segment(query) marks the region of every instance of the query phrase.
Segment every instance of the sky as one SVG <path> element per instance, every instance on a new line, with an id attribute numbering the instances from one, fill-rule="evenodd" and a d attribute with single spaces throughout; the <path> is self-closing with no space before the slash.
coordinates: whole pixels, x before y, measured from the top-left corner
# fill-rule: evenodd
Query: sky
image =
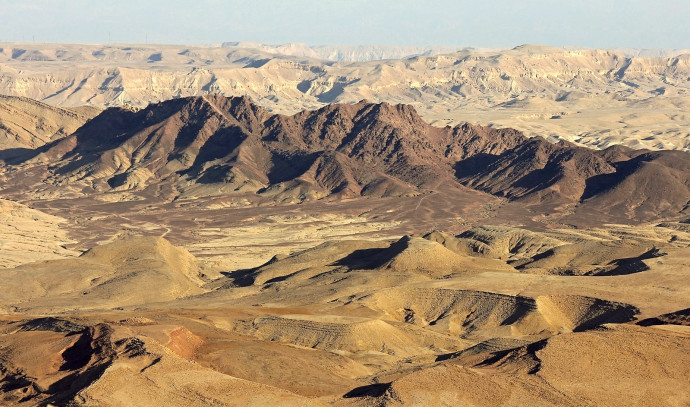
<path id="1" fill-rule="evenodd" d="M 229 41 L 249 41 L 277 44 L 293 42 L 315 45 L 375 45 L 509 47 L 527 43 L 555 46 L 583 46 L 597 48 L 690 48 L 690 0 L 380 0 L 114 0 L 0 0 L 0 42 L 113 43 L 211 44 Z"/>

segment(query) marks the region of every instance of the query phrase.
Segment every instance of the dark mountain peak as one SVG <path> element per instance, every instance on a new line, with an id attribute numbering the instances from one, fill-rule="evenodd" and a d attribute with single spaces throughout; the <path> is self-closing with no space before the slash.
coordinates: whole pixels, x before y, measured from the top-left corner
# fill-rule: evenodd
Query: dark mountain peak
<path id="1" fill-rule="evenodd" d="M 179 104 L 172 105 L 172 114 L 179 113 L 184 115 L 186 119 L 199 119 L 203 120 L 215 115 L 224 120 L 230 122 L 236 122 L 249 128 L 256 128 L 272 115 L 272 114 L 263 108 L 257 105 L 248 96 L 236 96 L 228 97 L 216 94 L 188 97 L 179 99 Z M 162 103 L 149 106 L 152 111 L 162 110 L 166 111 L 163 101 Z"/>
<path id="2" fill-rule="evenodd" d="M 529 139 L 517 130 L 508 128 L 502 129 L 464 123 L 451 129 L 452 135 L 452 142 L 449 143 L 449 148 L 445 155 L 451 156 L 457 161 L 479 154 L 488 156 L 501 154 L 508 149 L 513 148 Z"/>
<path id="3" fill-rule="evenodd" d="M 299 189 L 320 188 L 318 195 L 303 191 L 298 196 L 322 196 L 341 191 L 375 194 L 377 190 L 388 195 L 430 185 L 448 177 L 448 170 L 453 165 L 448 159 L 438 160 L 451 139 L 449 130 L 432 127 L 422 120 L 412 106 L 368 103 L 329 105 L 315 111 L 303 111 L 292 116 L 272 115 L 246 97 L 224 97 L 217 94 L 175 99 L 153 104 L 141 110 L 109 109 L 91 123 L 48 149 L 57 182 L 71 182 L 83 179 L 97 188 L 141 189 L 162 181 L 177 183 L 179 191 L 194 183 L 230 183 L 237 191 L 260 190 L 276 182 L 282 183 L 306 173 L 311 168 L 311 175 L 301 179 Z"/>
<path id="4" fill-rule="evenodd" d="M 594 150 L 563 141 L 553 144 L 540 137 L 535 137 L 519 143 L 496 156 L 479 153 L 459 162 L 456 166 L 456 175 L 464 185 L 530 204 L 548 205 L 558 207 L 578 204 L 583 209 L 614 215 L 621 219 L 652 219 L 662 216 L 673 216 L 688 210 L 690 199 L 690 154 L 680 151 L 657 151 L 635 150 L 619 146 L 601 150 Z"/>
<path id="5" fill-rule="evenodd" d="M 66 138 L 44 148 L 43 162 L 50 162 L 51 182 L 59 184 L 81 182 L 85 188 L 107 189 L 151 189 L 159 192 L 164 184 L 172 194 L 196 193 L 251 194 L 278 202 L 296 202 L 313 199 L 365 196 L 410 196 L 424 191 L 465 186 L 532 205 L 548 205 L 559 208 L 596 205 L 598 211 L 605 212 L 614 207 L 625 216 L 646 218 L 662 212 L 668 214 L 686 210 L 690 199 L 690 154 L 678 151 L 641 151 L 618 147 L 595 151 L 566 141 L 551 143 L 540 137 L 527 138 L 517 130 L 493 128 L 466 123 L 455 127 L 437 128 L 426 123 L 411 105 L 361 102 L 353 104 L 335 104 L 289 116 L 272 114 L 255 104 L 247 97 L 204 95 L 159 102 L 137 111 L 120 108 L 108 109 Z M 636 191 L 633 197 L 627 191 Z"/>
<path id="6" fill-rule="evenodd" d="M 293 116 L 297 120 L 306 120 L 325 115 L 330 118 L 336 117 L 340 117 L 355 121 L 371 120 L 389 123 L 413 123 L 418 125 L 429 126 L 419 115 L 414 107 L 410 105 L 402 104 L 393 105 L 386 102 L 373 103 L 363 100 L 353 104 L 330 104 L 313 111 L 306 111 L 300 112 Z"/>
<path id="7" fill-rule="evenodd" d="M 388 122 L 407 123 L 413 125 L 422 125 L 429 126 L 419 115 L 416 110 L 412 105 L 404 104 L 398 104 L 394 105 L 386 102 L 382 102 L 374 104 L 372 103 L 362 105 L 363 107 L 362 111 L 364 111 L 371 115 L 376 119 Z"/>

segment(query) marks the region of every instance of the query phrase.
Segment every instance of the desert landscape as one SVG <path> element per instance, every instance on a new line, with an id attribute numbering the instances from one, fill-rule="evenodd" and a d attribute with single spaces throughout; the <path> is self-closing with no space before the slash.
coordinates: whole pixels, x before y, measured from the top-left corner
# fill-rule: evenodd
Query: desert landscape
<path id="1" fill-rule="evenodd" d="M 690 406 L 690 47 L 588 47 L 582 46 L 310 45 L 294 42 L 222 41 L 207 45 L 119 44 L 0 42 L 0 390 L 0 406 L 286 406 L 382 407 L 387 406 Z"/>
<path id="2" fill-rule="evenodd" d="M 353 103 L 363 101 L 411 104 L 427 122 L 440 127 L 468 122 L 476 124 L 515 128 L 528 135 L 575 142 L 581 145 L 601 148 L 621 144 L 635 148 L 690 150 L 688 107 L 690 103 L 690 62 L 688 50 L 652 50 L 560 48 L 525 44 L 511 49 L 442 47 L 417 49 L 349 47 L 322 47 L 315 50 L 298 44 L 273 47 L 262 44 L 228 43 L 204 47 L 149 45 L 106 45 L 0 44 L 0 94 L 26 97 L 62 107 L 129 105 L 139 107 L 173 98 L 208 94 L 245 95 L 261 106 L 275 113 L 290 114 L 334 103 Z"/>
<path id="3" fill-rule="evenodd" d="M 454 127 L 431 126 L 410 105 L 367 102 L 335 104 L 290 115 L 273 114 L 246 96 L 203 95 L 152 103 L 146 107 L 62 108 L 19 97 L 4 97 L 3 127 L 10 147 L 2 151 L 2 275 L 1 398 L 9 405 L 505 405 L 687 405 L 689 268 L 690 264 L 690 153 L 677 150 L 635 150 L 621 145 L 597 150 L 565 141 L 552 142 L 511 129 L 463 123 Z"/>

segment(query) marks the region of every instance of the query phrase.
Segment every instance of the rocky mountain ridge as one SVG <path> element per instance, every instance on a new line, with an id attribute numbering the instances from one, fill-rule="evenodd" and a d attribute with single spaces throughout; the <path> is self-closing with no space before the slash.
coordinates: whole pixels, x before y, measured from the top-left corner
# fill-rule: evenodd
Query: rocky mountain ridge
<path id="1" fill-rule="evenodd" d="M 291 203 L 322 199 L 410 196 L 452 188 L 470 188 L 529 205 L 544 205 L 561 210 L 578 208 L 610 213 L 615 210 L 629 219 L 653 219 L 687 213 L 690 197 L 690 154 L 676 151 L 649 151 L 615 147 L 604 150 L 593 150 L 563 141 L 553 144 L 539 137 L 529 138 L 512 129 L 498 129 L 466 124 L 453 127 L 434 127 L 424 121 L 412 106 L 362 101 L 355 104 L 336 104 L 290 116 L 273 114 L 244 97 L 208 96 L 176 99 L 151 105 L 144 109 L 111 108 L 97 116 L 71 135 L 35 150 L 23 158 L 22 168 L 46 168 L 41 185 L 67 186 L 82 193 L 160 190 L 162 184 L 171 187 L 172 196 L 249 195 L 273 202 Z"/>

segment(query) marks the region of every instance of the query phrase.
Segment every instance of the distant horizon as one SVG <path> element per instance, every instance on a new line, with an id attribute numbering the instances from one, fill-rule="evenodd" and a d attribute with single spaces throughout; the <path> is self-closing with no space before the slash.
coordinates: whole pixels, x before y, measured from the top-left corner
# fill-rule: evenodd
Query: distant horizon
<path id="1" fill-rule="evenodd" d="M 616 47 L 594 47 L 583 45 L 574 45 L 570 44 L 562 45 L 552 45 L 533 43 L 524 43 L 513 45 L 500 46 L 468 45 L 440 45 L 436 44 L 426 45 L 402 45 L 377 43 L 351 44 L 340 44 L 320 43 L 312 44 L 295 42 L 275 43 L 268 43 L 256 41 L 222 41 L 211 43 L 173 43 L 113 42 L 109 43 L 95 42 L 61 42 L 17 41 L 7 41 L 0 38 L 0 44 L 35 45 L 47 45 L 104 46 L 181 46 L 203 48 L 223 47 L 223 44 L 234 43 L 244 43 L 248 44 L 253 43 L 266 46 L 277 47 L 288 45 L 303 45 L 309 47 L 379 47 L 402 48 L 435 48 L 484 49 L 510 50 L 525 46 L 535 46 L 550 48 L 579 50 L 577 49 L 604 50 L 626 49 L 635 50 L 683 50 L 690 49 L 690 46 L 686 47 L 630 47 L 626 46 Z"/>
<path id="2" fill-rule="evenodd" d="M 0 0 L 0 42 L 72 44 L 113 44 L 206 45 L 237 41 L 279 45 L 289 43 L 341 46 L 370 45 L 377 46 L 418 47 L 447 46 L 453 47 L 510 48 L 522 44 L 541 44 L 554 47 L 569 46 L 599 49 L 627 48 L 642 49 L 690 49 L 690 2 L 683 0 L 659 0 L 653 3 L 646 0 L 582 0 L 575 2 L 560 0 L 527 0 L 520 2 L 496 0 L 479 3 L 467 0 L 440 0 L 431 5 L 411 0 L 379 0 L 375 2 L 364 0 L 293 0 L 289 1 L 269 0 L 240 1 L 198 0 L 191 2 L 180 0 L 165 0 L 107 2 L 103 0 L 46 0 L 39 2 Z"/>

